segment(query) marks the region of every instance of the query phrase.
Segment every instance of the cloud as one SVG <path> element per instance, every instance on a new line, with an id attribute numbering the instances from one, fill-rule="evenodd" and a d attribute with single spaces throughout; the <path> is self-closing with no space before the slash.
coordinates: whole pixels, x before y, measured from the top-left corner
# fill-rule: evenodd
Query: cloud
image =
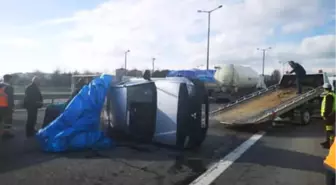
<path id="1" fill-rule="evenodd" d="M 290 33 L 295 33 L 300 32 L 306 30 L 311 27 L 314 26 L 314 23 L 310 22 L 294 22 L 296 23 L 291 23 L 287 24 L 282 27 L 282 32 L 287 34 Z"/>
<path id="2" fill-rule="evenodd" d="M 119 1 L 111 0 L 98 6 L 94 9 L 76 12 L 72 17 L 44 21 L 42 24 L 49 26 L 67 24 L 73 24 L 66 32 L 62 32 L 59 42 L 60 63 L 70 69 L 87 69 L 102 70 L 108 68 L 112 69 L 124 66 L 124 51 L 130 49 L 131 51 L 128 56 L 128 66 L 143 69 L 151 67 L 151 58 L 156 56 L 156 67 L 174 69 L 181 68 L 192 68 L 205 63 L 206 59 L 207 14 L 196 13 L 198 9 L 208 10 L 222 4 L 223 8 L 215 11 L 211 15 L 210 64 L 232 63 L 251 65 L 261 72 L 261 53 L 255 48 L 273 46 L 272 50 L 268 51 L 266 57 L 268 70 L 280 66 L 278 60 L 292 60 L 304 61 L 306 66 L 312 67 L 320 65 L 315 61 L 322 60 L 326 63 L 335 61 L 335 35 L 324 35 L 305 38 L 300 42 L 294 43 L 267 43 L 270 37 L 276 37 L 279 32 L 287 34 L 296 33 L 311 29 L 315 29 L 317 25 L 322 25 L 334 18 L 334 9 L 323 4 L 321 0 L 257 0 L 233 1 L 171 0 L 167 1 L 147 0 L 127 0 Z"/>
<path id="3" fill-rule="evenodd" d="M 15 49 L 33 49 L 37 48 L 39 46 L 39 42 L 36 40 L 29 38 L 21 38 L 17 37 L 19 38 L 4 38 L 0 39 L 0 46 L 11 47 L 13 47 Z"/>
<path id="4" fill-rule="evenodd" d="M 319 35 L 321 36 L 317 36 L 304 39 L 300 45 L 299 50 L 299 51 L 302 55 L 303 56 L 308 56 L 312 59 L 335 59 L 335 35 Z"/>
<path id="5" fill-rule="evenodd" d="M 56 25 L 68 23 L 72 23 L 76 21 L 77 20 L 76 17 L 67 17 L 63 18 L 60 18 L 48 20 L 40 22 L 37 24 L 33 26 L 45 26 Z"/>

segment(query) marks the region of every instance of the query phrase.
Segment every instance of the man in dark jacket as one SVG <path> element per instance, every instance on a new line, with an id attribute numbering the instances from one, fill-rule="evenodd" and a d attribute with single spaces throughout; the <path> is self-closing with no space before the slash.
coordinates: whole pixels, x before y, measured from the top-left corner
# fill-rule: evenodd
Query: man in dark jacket
<path id="1" fill-rule="evenodd" d="M 3 139 L 13 137 L 14 135 L 12 132 L 12 117 L 14 106 L 14 90 L 11 84 L 12 76 L 7 74 L 3 76 L 3 81 L 4 82 L 0 83 L 0 127 L 4 129 L 3 130 L 0 134 Z M 4 124 L 3 127 L 1 127 L 2 122 Z"/>
<path id="2" fill-rule="evenodd" d="M 305 77 L 306 73 L 305 69 L 299 64 L 293 61 L 290 61 L 288 62 L 292 69 L 292 72 L 291 70 L 290 74 L 295 73 L 296 75 L 296 84 L 298 92 L 296 93 L 301 94 L 302 92 L 302 79 Z"/>
<path id="3" fill-rule="evenodd" d="M 151 74 L 149 70 L 145 70 L 144 75 L 143 73 L 143 78 L 146 80 L 151 81 Z"/>
<path id="4" fill-rule="evenodd" d="M 39 80 L 36 76 L 32 79 L 32 83 L 28 86 L 27 87 L 25 91 L 24 106 L 27 110 L 28 118 L 27 116 L 26 132 L 26 136 L 29 137 L 34 136 L 36 132 L 35 127 L 37 119 L 38 109 L 42 107 L 43 105 L 43 100 L 41 92 L 39 88 Z"/>

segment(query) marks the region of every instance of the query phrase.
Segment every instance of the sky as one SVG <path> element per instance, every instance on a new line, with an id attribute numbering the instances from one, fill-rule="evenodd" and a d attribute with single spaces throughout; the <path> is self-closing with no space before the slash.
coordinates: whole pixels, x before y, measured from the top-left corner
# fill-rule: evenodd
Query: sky
<path id="1" fill-rule="evenodd" d="M 210 58 L 210 67 L 223 64 L 236 64 L 250 66 L 258 72 L 262 71 L 262 52 L 255 48 L 273 48 L 266 51 L 265 72 L 269 73 L 275 69 L 290 69 L 286 63 L 284 66 L 279 63 L 291 60 L 298 62 L 304 66 L 308 72 L 316 72 L 320 69 L 331 72 L 335 71 L 335 0 L 197 0 L 46 0 L 13 0 L 9 1 L 0 1 L 0 60 L 3 65 L 0 69 L 0 74 L 18 72 L 42 71 L 51 72 L 57 69 L 68 71 L 83 71 L 88 70 L 100 72 L 109 72 L 124 66 L 125 50 L 130 50 L 127 56 L 127 68 L 152 69 L 152 58 L 155 57 L 155 69 L 189 69 L 206 65 L 207 32 L 207 14 L 197 12 L 197 10 L 210 10 L 222 4 L 222 8 L 211 13 Z"/>

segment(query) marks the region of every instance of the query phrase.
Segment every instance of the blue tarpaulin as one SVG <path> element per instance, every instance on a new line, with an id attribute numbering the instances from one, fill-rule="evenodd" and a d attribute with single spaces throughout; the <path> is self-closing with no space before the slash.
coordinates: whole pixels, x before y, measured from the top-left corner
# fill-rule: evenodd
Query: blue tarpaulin
<path id="1" fill-rule="evenodd" d="M 200 70 L 196 69 L 194 70 L 183 70 L 169 71 L 169 74 L 168 72 L 167 77 L 179 77 L 177 76 L 183 77 L 195 79 L 198 79 L 204 82 L 216 82 L 216 81 L 214 77 L 215 70 Z"/>
<path id="2" fill-rule="evenodd" d="M 108 75 L 103 75 L 95 79 L 88 85 L 84 86 L 80 92 L 72 100 L 65 109 L 63 113 L 46 127 L 40 130 L 36 135 L 37 138 L 43 150 L 49 152 L 60 152 L 87 149 L 103 149 L 112 147 L 113 143 L 111 139 L 105 136 L 103 132 L 100 129 L 100 116 L 111 80 L 112 80 L 112 76 Z"/>

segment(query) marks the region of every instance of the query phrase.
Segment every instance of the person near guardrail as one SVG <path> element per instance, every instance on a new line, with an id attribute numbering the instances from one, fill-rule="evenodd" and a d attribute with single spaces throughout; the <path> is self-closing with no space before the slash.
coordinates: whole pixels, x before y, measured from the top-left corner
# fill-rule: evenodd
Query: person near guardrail
<path id="1" fill-rule="evenodd" d="M 41 92 L 39 88 L 39 80 L 36 76 L 32 78 L 32 84 L 28 85 L 25 91 L 24 103 L 24 107 L 27 111 L 27 115 L 26 132 L 26 136 L 29 137 L 34 136 L 36 132 L 35 127 L 37 119 L 38 109 L 42 107 L 43 105 L 43 98 Z"/>
<path id="2" fill-rule="evenodd" d="M 14 135 L 12 132 L 12 122 L 14 103 L 14 89 L 11 84 L 12 76 L 8 74 L 7 74 L 3 76 L 3 81 L 4 82 L 0 83 L 0 131 L 0 134 L 3 140 L 4 139 L 12 138 Z M 3 127 L 2 125 L 3 122 Z"/>
<path id="3" fill-rule="evenodd" d="M 325 90 L 325 94 L 322 101 L 321 108 L 321 117 L 323 118 L 325 127 L 326 135 L 326 141 L 321 143 L 321 145 L 325 148 L 329 148 L 333 141 L 335 136 L 334 132 L 335 124 L 335 114 L 336 106 L 335 102 L 336 98 L 335 94 L 332 90 L 332 86 L 328 83 L 326 83 L 322 86 Z"/>
<path id="4" fill-rule="evenodd" d="M 293 61 L 290 61 L 288 62 L 292 69 L 292 71 L 290 71 L 290 74 L 295 73 L 296 77 L 296 82 L 297 90 L 298 90 L 297 94 L 301 94 L 302 92 L 302 79 L 305 77 L 306 73 L 306 72 L 302 65 L 299 64 Z"/>

